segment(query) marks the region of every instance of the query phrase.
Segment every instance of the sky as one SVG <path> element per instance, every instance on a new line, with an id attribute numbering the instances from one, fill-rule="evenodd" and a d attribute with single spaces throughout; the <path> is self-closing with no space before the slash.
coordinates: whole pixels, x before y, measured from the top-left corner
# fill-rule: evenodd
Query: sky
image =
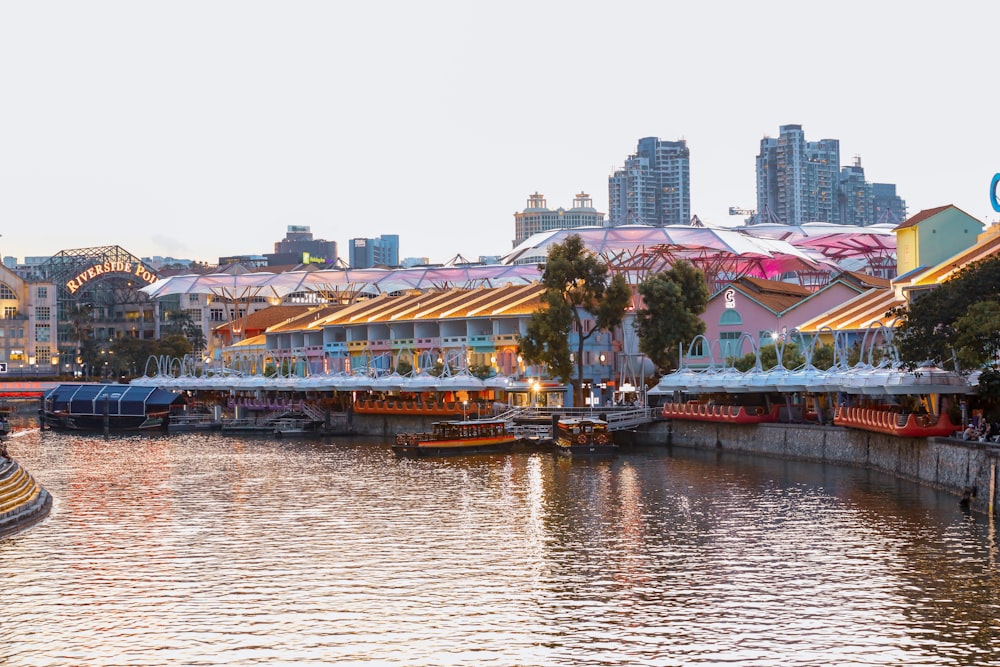
<path id="1" fill-rule="evenodd" d="M 598 210 L 607 212 L 607 178 L 646 136 L 688 141 L 693 213 L 710 223 L 733 223 L 728 207 L 755 208 L 754 162 L 763 136 L 777 136 L 782 124 L 802 124 L 807 140 L 840 139 L 842 165 L 859 156 L 868 181 L 894 183 L 911 213 L 951 203 L 989 224 L 998 218 L 989 201 L 989 181 L 1000 168 L 995 39 L 1000 35 L 1000 3 L 836 2 L 559 2 L 319 2 L 305 1 L 0 2 L 0 255 L 22 258 L 115 244 L 137 256 L 170 256 L 214 263 L 222 255 L 270 253 L 290 225 L 309 225 L 315 238 L 336 241 L 345 259 L 350 238 L 399 234 L 401 257 L 426 257 L 433 262 L 504 254 L 512 248 L 514 217 L 533 192 L 544 193 L 550 208 L 571 207 L 575 193 L 588 192 Z"/>

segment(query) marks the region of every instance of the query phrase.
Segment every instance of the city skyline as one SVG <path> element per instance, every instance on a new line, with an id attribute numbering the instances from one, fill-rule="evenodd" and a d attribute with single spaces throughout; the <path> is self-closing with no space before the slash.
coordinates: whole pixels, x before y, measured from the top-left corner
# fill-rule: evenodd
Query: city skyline
<path id="1" fill-rule="evenodd" d="M 426 256 L 432 261 L 503 254 L 511 248 L 515 214 L 532 192 L 542 192 L 553 206 L 568 206 L 578 192 L 590 193 L 596 210 L 609 213 L 607 179 L 643 136 L 685 141 L 690 153 L 691 213 L 709 224 L 731 223 L 728 207 L 756 208 L 754 165 L 762 136 L 776 137 L 780 126 L 799 123 L 812 139 L 837 138 L 843 165 L 859 156 L 868 181 L 895 184 L 911 213 L 951 203 L 987 223 L 997 220 L 987 197 L 990 179 L 1000 168 L 1000 141 L 986 95 L 993 59 L 990 47 L 1000 8 L 950 8 L 945 16 L 909 5 L 842 3 L 833 17 L 789 2 L 678 7 L 636 1 L 610 11 L 603 5 L 544 6 L 512 4 L 489 12 L 459 3 L 338 7 L 309 2 L 280 7 L 266 3 L 105 3 L 5 4 L 0 12 L 0 53 L 10 65 L 1 76 L 7 101 L 0 111 L 0 254 L 25 258 L 81 247 L 119 245 L 138 256 L 159 255 L 213 262 L 220 256 L 268 252 L 289 225 L 308 225 L 317 237 L 337 242 L 342 258 L 351 238 L 399 234 L 399 257 Z M 637 37 L 635 20 L 641 14 L 644 24 L 676 27 L 667 39 Z M 815 47 L 818 29 L 826 32 L 825 49 Z"/>

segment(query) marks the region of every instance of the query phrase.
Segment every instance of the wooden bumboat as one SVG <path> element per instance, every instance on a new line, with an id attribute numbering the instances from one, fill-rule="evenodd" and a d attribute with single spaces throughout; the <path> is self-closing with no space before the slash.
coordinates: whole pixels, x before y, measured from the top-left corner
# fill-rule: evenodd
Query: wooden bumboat
<path id="1" fill-rule="evenodd" d="M 554 442 L 555 451 L 560 454 L 576 457 L 612 456 L 616 453 L 618 448 L 608 427 L 608 423 L 604 420 L 592 418 L 564 417 L 557 421 Z"/>
<path id="2" fill-rule="evenodd" d="M 438 456 L 467 454 L 507 452 L 513 448 L 517 440 L 516 435 L 510 431 L 508 421 L 500 419 L 449 421 L 434 422 L 432 432 L 416 433 L 397 433 L 392 451 L 401 456 Z"/>

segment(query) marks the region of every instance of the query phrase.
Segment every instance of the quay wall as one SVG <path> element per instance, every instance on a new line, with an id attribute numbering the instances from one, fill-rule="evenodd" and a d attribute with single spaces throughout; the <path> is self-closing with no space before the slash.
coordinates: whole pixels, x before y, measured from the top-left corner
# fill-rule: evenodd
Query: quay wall
<path id="1" fill-rule="evenodd" d="M 679 420 L 664 420 L 645 424 L 635 435 L 635 444 L 685 447 L 750 453 L 782 458 L 858 466 L 880 471 L 946 491 L 968 500 L 973 510 L 997 514 L 997 476 L 1000 465 L 1000 447 L 995 443 L 980 443 L 948 438 L 905 438 L 843 427 L 772 423 L 739 425 Z"/>
<path id="2" fill-rule="evenodd" d="M 393 440 L 396 434 L 401 432 L 414 433 L 431 431 L 434 422 L 450 419 L 444 416 L 429 416 L 398 414 L 366 414 L 352 413 L 349 418 L 348 425 L 352 432 L 358 435 L 377 436 Z M 461 418 L 461 413 L 456 417 Z"/>
<path id="3" fill-rule="evenodd" d="M 8 537 L 24 530 L 47 517 L 51 508 L 52 497 L 28 472 L 12 459 L 0 458 L 0 538 Z"/>

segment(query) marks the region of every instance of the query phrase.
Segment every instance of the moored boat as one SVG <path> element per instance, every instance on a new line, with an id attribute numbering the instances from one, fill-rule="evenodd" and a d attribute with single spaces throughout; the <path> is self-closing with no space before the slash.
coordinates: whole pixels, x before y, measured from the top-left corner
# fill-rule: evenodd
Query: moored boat
<path id="1" fill-rule="evenodd" d="M 434 422 L 432 432 L 416 433 L 400 433 L 396 435 L 393 451 L 399 456 L 436 456 L 465 454 L 506 452 L 511 450 L 517 441 L 516 435 L 510 431 L 508 421 L 500 419 L 487 420 L 448 421 Z"/>
<path id="2" fill-rule="evenodd" d="M 617 446 L 614 442 L 606 421 L 594 418 L 565 417 L 558 420 L 554 440 L 554 448 L 557 453 L 577 457 L 613 456 L 617 451 Z"/>
<path id="3" fill-rule="evenodd" d="M 167 426 L 168 433 L 191 432 L 206 431 L 217 430 L 221 428 L 221 422 L 215 419 L 213 415 L 209 413 L 179 413 L 175 414 L 170 414 Z"/>
<path id="4" fill-rule="evenodd" d="M 322 423 L 308 418 L 284 417 L 274 421 L 273 428 L 274 435 L 278 437 L 302 437 L 313 436 L 322 434 Z"/>
<path id="5" fill-rule="evenodd" d="M 180 394 L 154 387 L 114 384 L 61 384 L 47 392 L 43 398 L 42 421 L 44 427 L 56 430 L 102 432 L 131 432 L 164 429 L 172 406 L 184 400 Z"/>

